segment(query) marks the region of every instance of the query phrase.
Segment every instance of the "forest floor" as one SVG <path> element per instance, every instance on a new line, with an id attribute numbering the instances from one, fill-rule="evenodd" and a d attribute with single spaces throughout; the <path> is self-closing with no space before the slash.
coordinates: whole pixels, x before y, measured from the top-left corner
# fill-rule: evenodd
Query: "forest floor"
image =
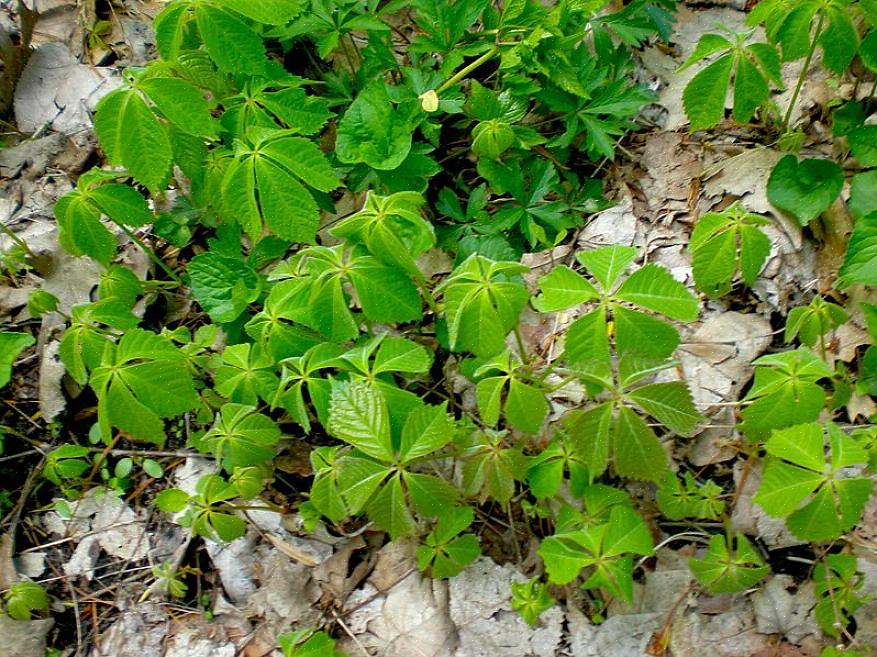
<path id="1" fill-rule="evenodd" d="M 87 428 L 88 402 L 70 400 L 58 354 L 58 324 L 43 318 L 37 343 L 17 365 L 15 381 L 4 393 L 3 421 L 29 434 L 32 447 L 0 455 L 0 495 L 9 494 L 10 510 L 0 526 L 0 589 L 21 574 L 52 587 L 53 617 L 21 623 L 0 615 L 0 657 L 38 657 L 76 654 L 97 657 L 263 657 L 274 654 L 276 635 L 292 627 L 327 626 L 348 655 L 455 657 L 661 657 L 816 657 L 825 643 L 812 614 L 817 598 L 805 577 L 812 550 L 751 502 L 761 472 L 748 467 L 729 437 L 734 403 L 752 378 L 752 361 L 778 344 L 789 309 L 829 289 L 843 256 L 825 244 L 821 247 L 768 201 L 766 179 L 783 153 L 759 144 L 753 130 L 745 126 L 692 137 L 682 106 L 682 90 L 695 71 L 676 72 L 702 34 L 717 26 L 744 27 L 744 0 L 716 0 L 680 6 L 670 46 L 650 46 L 640 52 L 642 77 L 660 98 L 640 117 L 641 128 L 624 140 L 617 161 L 606 169 L 607 195 L 615 205 L 591 217 L 572 242 L 553 251 L 524 255 L 534 277 L 545 264 L 564 258 L 576 246 L 633 245 L 684 281 L 692 269 L 686 246 L 696 218 L 741 198 L 749 211 L 773 218 L 766 231 L 773 245 L 769 260 L 749 295 L 711 301 L 698 321 L 685 327 L 678 366 L 700 410 L 710 409 L 708 425 L 684 447 L 688 462 L 735 487 L 733 527 L 757 539 L 774 572 L 756 591 L 737 595 L 708 595 L 696 587 L 686 562 L 696 549 L 694 525 L 679 522 L 678 533 L 665 535 L 636 583 L 633 604 L 612 603 L 602 624 L 594 624 L 571 598 L 544 613 L 539 625 L 530 627 L 511 609 L 511 581 L 528 579 L 538 557 L 524 546 L 522 563 L 513 558 L 514 528 L 497 518 L 492 543 L 479 560 L 451 580 L 432 580 L 418 572 L 409 542 L 387 543 L 383 533 L 366 531 L 352 536 L 304 533 L 297 518 L 266 511 L 251 512 L 248 535 L 225 546 L 191 536 L 147 504 L 149 490 L 141 487 L 121 498 L 87 493 L 77 504 L 74 522 L 57 515 L 33 474 L 42 464 L 42 446 L 51 444 L 53 421 Z M 163 2 L 119 2 L 100 35 L 82 31 L 82 1 L 39 0 L 31 58 L 16 88 L 13 115 L 0 156 L 0 218 L 37 256 L 37 266 L 0 289 L 0 323 L 12 326 L 28 322 L 27 297 L 39 287 L 57 295 L 63 309 L 91 300 L 99 269 L 88 259 L 71 257 L 59 249 L 52 205 L 99 156 L 91 119 L 96 102 L 117 85 L 122 67 L 144 65 L 155 53 L 150 21 Z M 852 537 L 870 600 L 856 612 L 856 637 L 862 647 L 877 646 L 877 496 Z M 834 94 L 815 63 L 792 116 L 805 120 L 808 155 L 832 155 L 833 144 L 819 110 Z M 194 604 L 174 603 L 149 595 L 153 565 L 167 561 L 189 564 Z M 188 452 L 155 451 L 174 485 L 189 490 L 212 463 Z M 870 339 L 865 329 L 848 322 L 830 340 L 830 358 L 849 363 Z M 146 272 L 150 262 L 131 244 L 119 260 L 136 272 Z M 544 342 L 553 329 L 525 319 L 527 340 Z M 865 419 L 877 412 L 872 399 L 861 396 L 848 406 Z M 646 484 L 629 484 L 628 490 L 647 507 L 652 494 Z M 289 479 L 295 482 L 301 458 L 288 457 Z M 0 20 L 12 25 L 12 8 L 0 9 Z M 799 71 L 788 69 L 790 88 Z M 67 646 L 49 653 L 46 646 Z"/>

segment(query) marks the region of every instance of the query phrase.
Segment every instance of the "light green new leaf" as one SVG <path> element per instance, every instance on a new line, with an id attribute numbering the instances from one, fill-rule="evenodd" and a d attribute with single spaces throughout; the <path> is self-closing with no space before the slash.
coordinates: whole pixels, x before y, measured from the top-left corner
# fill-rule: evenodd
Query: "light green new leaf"
<path id="1" fill-rule="evenodd" d="M 657 264 L 647 264 L 636 271 L 621 284 L 614 296 L 618 299 L 629 302 L 652 311 L 680 321 L 691 322 L 698 317 L 699 303 L 696 297 L 681 283 L 673 278 L 669 271 Z"/>
<path id="2" fill-rule="evenodd" d="M 11 378 L 13 365 L 16 359 L 23 350 L 36 342 L 31 334 L 7 332 L 0 332 L 0 389 L 8 384 Z"/>
<path id="3" fill-rule="evenodd" d="M 263 74 L 267 62 L 265 48 L 259 35 L 243 20 L 235 13 L 220 7 L 202 3 L 196 10 L 196 22 L 205 47 L 210 57 L 222 71 L 258 75 Z"/>
<path id="4" fill-rule="evenodd" d="M 753 498 L 768 514 L 774 517 L 783 517 L 787 516 L 800 506 L 820 485 L 825 480 L 823 475 L 800 467 L 794 466 L 778 461 L 769 461 L 765 469 L 759 490 Z"/>
<path id="5" fill-rule="evenodd" d="M 745 536 L 738 532 L 734 538 L 736 550 L 729 546 L 724 536 L 717 534 L 710 537 L 709 547 L 703 558 L 689 558 L 688 563 L 693 575 L 702 586 L 712 593 L 739 593 L 755 585 L 769 573 L 770 569 Z"/>
<path id="6" fill-rule="evenodd" d="M 582 545 L 574 539 L 574 534 L 547 536 L 541 543 L 537 551 L 543 562 L 550 581 L 554 584 L 561 586 L 568 584 L 577 578 L 582 569 L 591 562 Z"/>
<path id="7" fill-rule="evenodd" d="M 386 402 L 381 392 L 365 383 L 333 381 L 330 405 L 329 423 L 327 428 L 332 435 L 351 444 L 364 453 L 385 462 L 394 462 L 395 456 L 390 432 L 389 415 Z"/>
<path id="8" fill-rule="evenodd" d="M 447 412 L 447 401 L 439 406 L 424 405 L 409 414 L 403 427 L 401 436 L 399 457 L 400 463 L 406 464 L 437 451 L 449 443 L 453 438 L 453 427 Z"/>
<path id="9" fill-rule="evenodd" d="M 114 164 L 122 164 L 136 180 L 153 192 L 157 192 L 166 182 L 170 173 L 173 155 L 166 125 L 162 124 L 138 93 L 130 89 L 120 89 L 105 96 L 97 105 L 95 119 L 95 128 L 108 159 Z"/>
<path id="10" fill-rule="evenodd" d="M 199 441 L 203 448 L 210 451 L 229 474 L 236 468 L 256 465 L 272 460 L 275 455 L 277 443 L 281 436 L 281 431 L 270 418 L 257 412 L 256 407 L 233 403 L 222 405 L 213 426 Z"/>
<path id="11" fill-rule="evenodd" d="M 690 123 L 691 132 L 712 128 L 724 118 L 725 101 L 735 57 L 729 53 L 724 55 L 697 73 L 683 90 L 683 104 Z"/>
<path id="12" fill-rule="evenodd" d="M 62 247 L 74 256 L 86 255 L 107 266 L 116 253 L 117 244 L 115 238 L 101 222 L 100 214 L 81 192 L 75 190 L 60 198 L 52 209 L 58 222 L 59 232 L 58 238 Z"/>
<path id="13" fill-rule="evenodd" d="M 565 265 L 558 265 L 552 269 L 550 273 L 539 279 L 539 287 L 542 293 L 532 300 L 533 307 L 542 312 L 550 312 L 564 310 L 595 299 L 599 298 L 599 293 L 589 281 Z"/>
<path id="14" fill-rule="evenodd" d="M 146 199 L 136 190 L 128 185 L 116 184 L 106 184 L 88 191 L 87 196 L 100 210 L 114 221 L 130 226 L 139 227 L 152 223 L 155 217 L 149 208 Z"/>
<path id="15" fill-rule="evenodd" d="M 618 245 L 612 245 L 589 251 L 581 251 L 576 254 L 576 258 L 601 285 L 606 292 L 610 291 L 619 277 L 630 265 L 636 259 L 637 249 L 633 247 Z"/>
<path id="16" fill-rule="evenodd" d="M 211 116 L 210 107 L 201 91 L 184 79 L 168 77 L 150 77 L 139 81 L 136 87 L 146 94 L 164 116 L 180 130 L 192 136 L 213 139 L 218 136 L 218 122 Z"/>
<path id="17" fill-rule="evenodd" d="M 827 210 L 839 195 L 843 185 L 844 178 L 842 169 L 834 161 L 818 159 L 805 159 L 799 163 L 795 155 L 789 154 L 782 158 L 774 168 L 768 181 L 767 191 L 770 202 L 794 216 L 804 226 Z"/>
<path id="18" fill-rule="evenodd" d="M 427 372 L 432 362 L 432 357 L 425 347 L 404 338 L 396 336 L 387 336 L 380 343 L 371 370 L 374 375 L 386 372 L 394 372 L 418 374 Z"/>
<path id="19" fill-rule="evenodd" d="M 301 13 L 301 4 L 299 0 L 260 0 L 256 2 L 249 0 L 223 0 L 222 5 L 255 21 L 268 25 L 282 25 L 293 19 Z"/>

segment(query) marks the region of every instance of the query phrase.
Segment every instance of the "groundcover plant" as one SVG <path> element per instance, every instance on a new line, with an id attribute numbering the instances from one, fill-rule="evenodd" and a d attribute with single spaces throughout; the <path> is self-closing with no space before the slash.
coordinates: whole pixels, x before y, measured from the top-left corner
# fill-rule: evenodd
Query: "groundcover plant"
<path id="1" fill-rule="evenodd" d="M 851 533 L 863 517 L 877 470 L 877 431 L 847 407 L 877 393 L 877 352 L 872 345 L 845 362 L 831 356 L 833 331 L 858 320 L 877 339 L 877 307 L 866 301 L 877 280 L 877 136 L 873 87 L 877 63 L 877 4 L 872 0 L 762 0 L 749 14 L 750 30 L 703 35 L 682 68 L 698 67 L 682 95 L 692 132 L 749 126 L 756 140 L 784 151 L 766 182 L 770 202 L 838 258 L 836 281 L 783 319 L 771 352 L 756 359 L 752 381 L 735 405 L 736 426 L 725 429 L 744 469 L 741 483 L 725 468 L 695 468 L 677 449 L 711 422 L 698 408 L 677 360 L 684 329 L 707 308 L 745 307 L 771 253 L 770 218 L 748 210 L 743 198 L 700 216 L 688 240 L 691 280 L 649 260 L 647 250 L 627 245 L 582 246 L 575 238 L 594 214 L 612 206 L 600 178 L 656 95 L 644 82 L 637 57 L 647 43 L 671 47 L 676 1 L 504 0 L 170 0 L 153 21 L 158 57 L 144 67 L 124 69 L 121 86 L 100 100 L 93 120 L 103 159 L 53 206 L 62 249 L 101 266 L 93 300 L 61 314 L 58 299 L 45 290 L 30 295 L 31 317 L 52 314 L 65 324 L 57 353 L 66 370 L 71 407 L 83 407 L 76 429 L 53 425 L 35 487 L 63 518 L 89 488 L 124 497 L 136 494 L 195 536 L 224 545 L 245 535 L 252 509 L 295 514 L 306 532 L 370 532 L 391 541 L 413 541 L 417 568 L 434 579 L 454 578 L 483 553 L 523 565 L 521 550 L 529 544 L 528 581 L 512 583 L 512 605 L 530 625 L 559 601 L 575 600 L 594 623 L 602 622 L 612 601 L 634 602 L 635 583 L 668 541 L 692 542 L 688 563 L 698 591 L 742 595 L 757 589 L 772 569 L 759 537 L 736 530 L 730 519 L 747 476 L 759 472 L 753 503 L 809 548 L 817 625 L 831 640 L 823 655 L 869 655 L 855 637 L 854 614 L 866 600 Z M 813 66 L 869 92 L 827 103 L 824 119 L 836 140 L 835 159 L 799 158 L 807 138 L 792 109 Z M 334 655 L 339 626 L 328 616 L 324 627 L 301 628 L 276 638 L 284 656 Z M 45 588 L 24 579 L 7 583 L 2 613 L 20 621 L 52 614 Z M 195 564 L 156 564 L 151 591 L 192 600 Z M 0 333 L 0 385 L 6 385 L 35 336 L 29 327 Z M 206 456 L 216 467 L 190 488 L 174 487 L 169 451 Z M 132 243 L 151 259 L 148 274 L 139 277 L 119 259 L 121 243 Z M 279 486 L 278 464 L 288 454 L 299 455 L 296 486 Z M 484 545 L 495 520 L 510 526 L 515 546 Z M 12 455 L 32 441 L 11 423 L 0 446 Z M 802 64 L 786 106 L 776 100 L 794 63 Z M 521 256 L 569 247 L 536 269 Z M 854 220 L 848 241 L 836 219 L 838 203 Z M 533 340 L 531 326 L 554 325 L 549 342 Z M 13 284 L 22 263 L 4 260 Z"/>

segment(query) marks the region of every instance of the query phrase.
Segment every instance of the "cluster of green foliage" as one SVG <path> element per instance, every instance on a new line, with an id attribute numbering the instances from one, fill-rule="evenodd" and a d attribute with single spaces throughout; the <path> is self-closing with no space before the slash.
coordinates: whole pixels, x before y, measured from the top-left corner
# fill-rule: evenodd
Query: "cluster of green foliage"
<path id="1" fill-rule="evenodd" d="M 596 172 L 653 94 L 633 80 L 634 48 L 671 34 L 673 1 L 634 0 L 615 12 L 602 0 L 432 2 L 428 0 L 172 0 L 154 21 L 160 60 L 125 72 L 123 85 L 100 101 L 94 122 L 108 166 L 87 171 L 55 207 L 62 246 L 104 266 L 95 301 L 70 308 L 59 354 L 71 379 L 98 400 L 89 442 L 113 447 L 118 440 L 185 447 L 213 458 L 217 467 L 190 492 L 166 487 L 155 503 L 198 536 L 226 543 L 246 533 L 245 509 L 275 507 L 260 498 L 274 480 L 274 460 L 293 443 L 307 444 L 313 478 L 291 503 L 307 525 L 371 526 L 393 539 L 415 538 L 418 568 L 436 578 L 454 577 L 481 554 L 482 518 L 498 511 L 533 528 L 544 575 L 513 584 L 513 606 L 533 625 L 564 585 L 578 583 L 600 612 L 612 597 L 632 601 L 637 567 L 654 552 L 654 531 L 624 488 L 624 479 L 652 482 L 663 518 L 725 525 L 689 563 L 696 580 L 709 592 L 736 593 L 758 585 L 770 569 L 749 538 L 731 529 L 727 495 L 717 482 L 678 469 L 671 456 L 674 439 L 693 435 L 705 420 L 675 369 L 681 324 L 697 320 L 702 300 L 663 267 L 642 263 L 638 249 L 620 245 L 581 250 L 528 285 L 520 255 L 558 245 L 605 203 Z M 823 416 L 841 412 L 854 394 L 877 393 L 877 350 L 863 355 L 861 379 L 828 363 L 826 336 L 850 318 L 842 306 L 820 297 L 789 315 L 784 338 L 796 347 L 761 357 L 740 411 L 743 450 L 764 462 L 757 502 L 804 542 L 837 542 L 859 522 L 873 485 L 862 472 L 877 465 L 877 431 L 848 434 Z M 766 25 L 769 43 L 748 43 L 749 35 L 705 35 L 687 64 L 718 57 L 695 76 L 684 95 L 693 130 L 712 128 L 722 119 L 727 86 L 734 79 L 734 119 L 772 121 L 769 85 L 782 85 L 782 62 L 811 57 L 818 45 L 854 34 L 855 51 L 823 50 L 823 64 L 840 76 L 857 54 L 866 66 L 875 44 L 872 30 L 859 41 L 855 11 L 872 20 L 873 2 L 764 0 L 750 18 Z M 764 219 L 735 204 L 700 218 L 690 241 L 695 286 L 708 298 L 728 295 L 738 280 L 753 286 L 771 250 Z M 836 163 L 787 155 L 768 182 L 771 201 L 806 225 L 828 209 L 840 192 L 844 174 Z M 161 464 L 135 456 L 114 460 L 80 442 L 59 445 L 47 455 L 43 476 L 69 497 L 89 469 L 117 494 L 131 490 L 135 473 L 162 478 Z M 816 611 L 824 630 L 841 637 L 861 600 L 854 556 L 832 553 L 813 568 L 818 595 L 841 603 Z M 874 283 L 870 226 L 875 170 L 853 178 L 851 205 L 857 220 L 840 283 Z M 871 166 L 865 104 L 836 109 L 834 127 L 863 167 Z M 121 233 L 148 250 L 157 267 L 147 281 L 114 262 Z M 284 655 L 334 654 L 334 642 L 326 633 L 307 630 L 280 637 Z M 562 350 L 545 354 L 526 344 L 524 314 L 557 325 Z M 184 297 L 196 305 L 184 322 L 144 319 L 142 307 L 181 304 Z M 30 336 L 0 333 L 0 383 Z M 170 596 L 185 596 L 186 586 L 168 565 L 153 572 Z M 165 260 L 133 231 L 147 229 L 179 255 Z M 579 391 L 585 401 L 569 410 L 550 403 L 562 389 Z M 32 313 L 57 312 L 57 300 L 42 291 L 31 300 Z M 400 12 L 415 26 L 403 45 L 395 25 Z M 462 374 L 457 389 L 442 384 L 449 373 Z M 877 332 L 877 309 L 866 308 L 872 332 Z M 459 394 L 459 385 L 473 391 L 470 405 Z"/>

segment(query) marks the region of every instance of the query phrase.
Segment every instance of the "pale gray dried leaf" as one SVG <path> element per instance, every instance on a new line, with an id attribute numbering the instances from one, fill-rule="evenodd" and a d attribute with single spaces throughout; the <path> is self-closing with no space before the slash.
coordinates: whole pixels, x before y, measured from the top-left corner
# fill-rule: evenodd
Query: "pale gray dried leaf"
<path id="1" fill-rule="evenodd" d="M 791 576 L 779 574 L 772 577 L 759 588 L 752 596 L 753 607 L 759 632 L 766 634 L 780 634 L 793 643 L 799 643 L 807 635 L 819 635 L 819 627 L 811 613 L 816 603 L 812 582 L 806 582 L 798 586 Z"/>

